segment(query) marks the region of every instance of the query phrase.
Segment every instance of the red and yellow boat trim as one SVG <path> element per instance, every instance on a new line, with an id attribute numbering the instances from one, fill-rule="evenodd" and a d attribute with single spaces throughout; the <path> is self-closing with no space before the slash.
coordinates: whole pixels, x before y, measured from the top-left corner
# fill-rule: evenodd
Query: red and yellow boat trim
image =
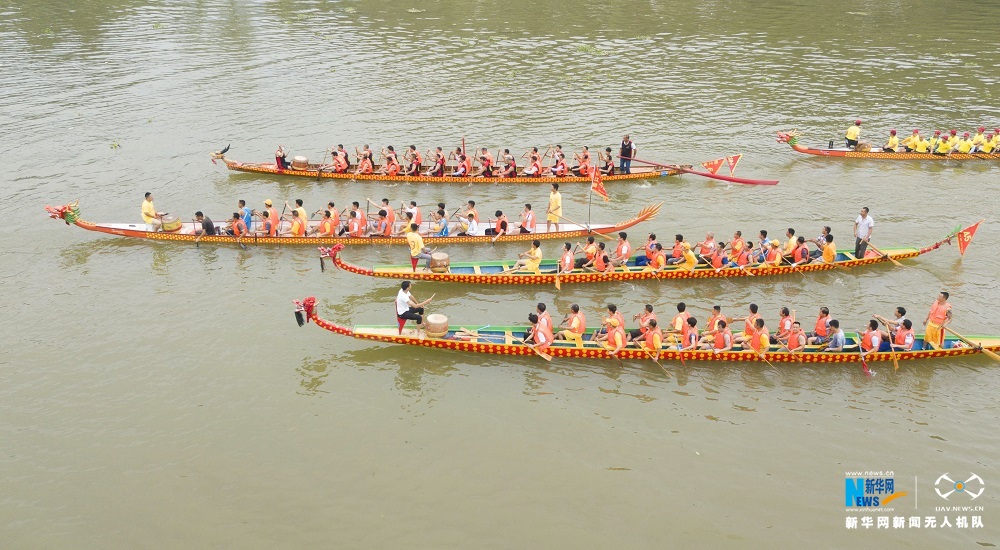
<path id="1" fill-rule="evenodd" d="M 945 155 L 940 155 L 929 153 L 901 152 L 866 151 L 855 151 L 847 149 L 819 149 L 807 147 L 799 143 L 799 133 L 794 130 L 789 132 L 779 132 L 777 140 L 780 143 L 787 143 L 797 152 L 817 156 L 847 158 L 894 160 L 1000 160 L 1000 154 L 994 153 L 975 153 L 971 154 L 959 153 L 953 153 Z"/>

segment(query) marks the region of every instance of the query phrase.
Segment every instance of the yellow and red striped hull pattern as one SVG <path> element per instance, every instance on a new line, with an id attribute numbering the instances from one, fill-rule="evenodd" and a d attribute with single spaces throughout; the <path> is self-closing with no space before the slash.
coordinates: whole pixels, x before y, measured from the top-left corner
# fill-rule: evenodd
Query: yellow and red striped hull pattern
<path id="1" fill-rule="evenodd" d="M 308 317 L 321 328 L 339 334 L 359 339 L 394 344 L 417 346 L 470 353 L 512 356 L 530 356 L 536 354 L 533 350 L 522 344 L 475 342 L 460 339 L 427 337 L 421 338 L 407 335 L 377 334 L 361 332 L 325 320 L 312 311 Z M 846 363 L 860 365 L 859 352 L 823 352 L 795 353 L 771 351 L 761 356 L 753 352 L 735 351 L 715 353 L 711 351 L 682 351 L 662 349 L 659 361 L 761 362 L 814 364 L 821 363 Z M 595 347 L 551 346 L 545 352 L 556 358 L 614 360 L 607 349 Z M 952 357 L 982 354 L 981 349 L 970 347 L 903 352 L 896 352 L 896 359 L 900 361 Z M 627 347 L 619 352 L 618 357 L 623 360 L 649 361 L 649 355 L 642 349 Z M 866 354 L 865 361 L 892 361 L 892 353 L 883 352 Z M 1000 344 L 983 347 L 993 352 L 1000 351 Z"/>
<path id="2" fill-rule="evenodd" d="M 523 183 L 527 184 L 576 183 L 591 183 L 591 178 L 587 176 L 541 177 L 516 177 L 512 178 L 490 177 L 476 177 L 396 176 L 369 174 L 338 173 L 323 171 L 318 174 L 316 169 L 297 170 L 293 169 L 279 170 L 274 163 L 243 163 L 227 159 L 223 159 L 229 169 L 240 172 L 312 178 L 324 178 L 363 181 L 367 180 L 391 182 L 430 183 Z M 640 170 L 634 171 L 630 174 L 617 174 L 609 176 L 602 176 L 602 181 L 606 182 L 610 181 L 654 179 L 666 176 L 676 176 L 682 172 L 677 169 Z M 690 168 L 690 164 L 683 167 Z"/>
<path id="3" fill-rule="evenodd" d="M 584 229 L 568 231 L 531 233 L 527 234 L 515 233 L 498 237 L 497 242 L 529 242 L 535 239 L 581 239 L 593 234 L 609 234 L 619 232 L 655 217 L 660 210 L 662 202 L 644 208 L 635 216 L 612 226 L 596 227 L 589 231 Z M 246 245 L 319 246 L 350 245 L 407 245 L 404 237 L 257 237 L 248 236 L 243 238 L 241 242 Z M 157 232 L 146 230 L 144 224 L 133 224 L 137 228 L 131 229 L 99 224 L 75 218 L 72 223 L 83 229 L 113 235 L 157 241 L 186 242 L 195 242 L 196 236 L 190 233 L 172 232 Z M 494 237 L 486 236 L 452 236 L 448 237 L 424 237 L 425 243 L 437 246 L 456 244 L 490 243 Z M 200 237 L 199 243 L 229 244 L 236 245 L 237 239 L 232 236 L 217 235 Z"/>
<path id="4" fill-rule="evenodd" d="M 776 276 L 800 273 L 804 274 L 843 268 L 847 269 L 887 262 L 892 258 L 896 260 L 916 257 L 932 247 L 920 250 L 910 248 L 908 252 L 894 253 L 889 257 L 879 256 L 841 261 L 834 264 L 806 264 L 794 267 L 789 265 L 760 267 L 755 267 L 744 270 L 730 268 L 717 271 L 708 267 L 692 271 L 681 269 L 666 269 L 659 273 L 638 270 L 624 271 L 620 269 L 606 273 L 585 272 L 578 270 L 558 276 L 560 285 L 617 282 L 627 282 L 656 279 L 667 280 L 746 277 L 755 276 Z M 344 262 L 339 255 L 337 247 L 329 251 L 329 256 L 338 268 L 355 274 L 385 278 L 442 282 L 462 284 L 523 285 L 555 285 L 556 277 L 555 273 L 534 274 L 526 273 L 492 274 L 457 273 L 436 273 L 421 269 L 417 271 L 401 270 L 382 271 L 377 268 L 360 267 Z"/>

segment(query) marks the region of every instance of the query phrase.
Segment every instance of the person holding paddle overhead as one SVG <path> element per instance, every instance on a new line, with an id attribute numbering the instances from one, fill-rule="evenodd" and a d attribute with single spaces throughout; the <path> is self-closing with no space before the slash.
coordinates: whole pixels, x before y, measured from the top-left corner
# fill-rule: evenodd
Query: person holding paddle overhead
<path id="1" fill-rule="evenodd" d="M 630 138 L 629 133 L 623 136 L 618 155 L 620 159 L 619 168 L 620 172 L 624 174 L 630 174 L 630 167 L 632 159 L 637 155 L 637 148 L 634 142 Z"/>
<path id="2" fill-rule="evenodd" d="M 550 193 L 546 214 L 546 232 L 551 231 L 551 225 L 555 223 L 555 231 L 559 231 L 559 220 L 562 215 L 562 197 L 560 192 L 558 183 L 552 183 Z"/>
<path id="3" fill-rule="evenodd" d="M 600 170 L 601 174 L 605 176 L 614 176 L 614 161 L 610 151 L 612 151 L 610 147 L 606 147 L 604 152 L 598 151 L 599 160 L 605 164 Z"/>
<path id="4" fill-rule="evenodd" d="M 570 169 L 575 176 L 587 177 L 590 173 L 591 167 L 590 163 L 591 159 L 588 146 L 583 146 L 580 153 L 573 153 L 578 163 L 578 164 Z"/>
<path id="5" fill-rule="evenodd" d="M 944 342 L 944 327 L 952 321 L 952 306 L 948 301 L 950 296 L 948 292 L 942 291 L 932 305 L 928 314 L 923 323 L 926 327 L 924 339 L 925 343 L 925 349 L 942 349 Z"/>
<path id="6" fill-rule="evenodd" d="M 441 147 L 438 147 L 434 150 L 428 150 L 428 158 L 433 161 L 428 171 L 424 173 L 425 176 L 438 177 L 443 177 L 445 173 L 445 168 L 446 160 Z"/>

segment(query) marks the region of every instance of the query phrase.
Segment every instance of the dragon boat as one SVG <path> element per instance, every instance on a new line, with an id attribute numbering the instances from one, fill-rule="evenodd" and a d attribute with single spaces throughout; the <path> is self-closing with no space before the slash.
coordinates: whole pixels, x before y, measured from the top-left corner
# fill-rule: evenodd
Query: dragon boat
<path id="1" fill-rule="evenodd" d="M 359 325 L 352 328 L 334 323 L 319 316 L 316 310 L 316 301 L 313 296 L 296 302 L 299 325 L 312 320 L 319 327 L 339 335 L 378 342 L 426 347 L 464 352 L 512 356 L 529 356 L 539 353 L 521 341 L 529 326 L 490 326 L 471 329 L 460 327 L 456 330 L 449 326 L 444 334 L 432 336 L 401 325 Z M 669 345 L 676 340 L 668 336 L 661 349 L 659 361 L 686 361 L 794 363 L 860 363 L 857 333 L 848 333 L 844 352 L 824 352 L 820 346 L 807 346 L 804 351 L 792 353 L 780 345 L 773 345 L 762 355 L 736 345 L 732 351 L 680 351 Z M 926 359 L 935 359 L 983 354 L 991 355 L 1000 350 L 1000 336 L 947 337 L 942 348 L 924 350 L 923 335 L 918 335 L 912 351 L 872 352 L 865 354 L 865 361 L 895 361 Z M 550 357 L 576 359 L 614 359 L 607 349 L 599 343 L 587 341 L 592 330 L 585 332 L 583 346 L 567 341 L 556 341 L 544 351 Z M 644 348 L 629 344 L 618 353 L 617 358 L 640 361 L 652 359 Z"/>
<path id="2" fill-rule="evenodd" d="M 435 183 L 443 184 L 452 183 L 522 183 L 526 184 L 575 183 L 591 183 L 591 176 L 568 176 L 556 177 L 552 176 L 482 177 L 469 176 L 465 177 L 437 176 L 420 175 L 416 176 L 399 175 L 393 176 L 376 174 L 353 174 L 354 164 L 344 173 L 337 173 L 324 165 L 306 162 L 301 164 L 295 164 L 291 168 L 281 169 L 274 162 L 254 163 L 244 163 L 226 157 L 224 152 L 218 151 L 211 154 L 212 161 L 222 160 L 229 170 L 241 172 L 303 177 L 317 179 L 323 178 L 360 181 L 367 180 L 386 182 Z M 656 179 L 662 177 L 679 175 L 686 169 L 691 169 L 693 165 L 680 165 L 676 167 L 632 169 L 630 174 L 617 174 L 601 177 L 604 183 L 615 181 Z M 376 165 L 375 169 L 376 173 L 381 166 Z"/>
<path id="3" fill-rule="evenodd" d="M 603 272 L 576 268 L 571 272 L 556 274 L 557 259 L 542 260 L 538 272 L 524 270 L 504 273 L 513 268 L 516 261 L 450 262 L 445 272 L 410 265 L 379 265 L 369 268 L 346 263 L 341 257 L 342 246 L 336 245 L 329 248 L 319 247 L 322 267 L 324 258 L 331 259 L 335 267 L 351 273 L 373 277 L 472 284 L 521 285 L 556 285 L 613 282 L 659 279 L 663 280 L 771 276 L 795 274 L 807 274 L 838 269 L 849 270 L 853 268 L 913 258 L 937 249 L 944 244 L 950 244 L 952 238 L 961 234 L 968 229 L 954 232 L 938 242 L 923 248 L 882 248 L 877 252 L 869 248 L 864 258 L 856 258 L 850 250 L 839 250 L 833 263 L 806 263 L 799 265 L 759 265 L 718 269 L 705 265 L 698 265 L 692 270 L 678 266 L 668 266 L 659 272 L 635 264 L 637 256 L 629 260 L 626 265 Z"/>
<path id="4" fill-rule="evenodd" d="M 800 132 L 793 130 L 789 132 L 779 132 L 776 139 L 780 143 L 787 143 L 797 152 L 805 154 L 828 157 L 892 160 L 930 160 L 934 161 L 947 160 L 1000 160 L 1000 153 L 953 153 L 942 155 L 930 153 L 904 152 L 883 151 L 879 148 L 874 148 L 867 150 L 859 144 L 859 148 L 832 148 L 832 141 L 831 148 L 823 149 L 807 147 L 799 143 Z"/>
<path id="5" fill-rule="evenodd" d="M 160 241 L 175 241 L 226 244 L 339 246 L 348 245 L 406 245 L 405 237 L 263 237 L 246 236 L 239 240 L 235 236 L 220 235 L 195 237 L 195 222 L 180 222 L 178 229 L 171 231 L 154 231 L 152 226 L 142 223 L 94 223 L 81 219 L 78 201 L 59 207 L 46 206 L 46 210 L 51 218 L 61 220 L 87 230 L 119 236 Z M 498 242 L 530 241 L 536 239 L 578 239 L 597 234 L 609 234 L 624 230 L 655 217 L 661 208 L 662 202 L 644 207 L 636 216 L 615 224 L 580 225 L 560 222 L 560 231 L 546 232 L 542 226 L 536 232 L 528 234 L 514 233 L 497 237 Z M 452 244 L 489 243 L 494 239 L 490 236 L 450 236 L 446 237 L 424 237 L 425 243 L 440 247 Z M 283 220 L 280 230 L 288 229 L 291 223 Z M 317 226 L 319 220 L 310 221 L 309 230 Z M 217 218 L 228 221 L 228 217 Z"/>

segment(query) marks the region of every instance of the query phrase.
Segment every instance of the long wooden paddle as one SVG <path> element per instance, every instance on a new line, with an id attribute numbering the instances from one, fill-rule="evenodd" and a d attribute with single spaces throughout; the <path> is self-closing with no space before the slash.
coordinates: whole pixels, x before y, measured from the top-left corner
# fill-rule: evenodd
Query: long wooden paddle
<path id="1" fill-rule="evenodd" d="M 517 341 L 523 344 L 530 349 L 535 353 L 547 361 L 552 361 L 552 356 L 542 351 L 535 348 L 522 339 L 517 339 Z"/>
<path id="2" fill-rule="evenodd" d="M 598 233 L 593 231 L 588 225 L 581 224 L 577 222 L 564 217 L 560 215 L 555 215 L 559 218 L 576 225 L 587 228 L 588 232 L 595 234 L 605 239 L 610 241 L 614 241 L 615 239 L 609 236 L 602 233 Z"/>
<path id="3" fill-rule="evenodd" d="M 968 345 L 982 352 L 997 361 L 1000 361 L 1000 355 L 997 354 L 979 344 L 972 342 L 945 325 L 942 329 L 949 332 Z"/>
<path id="4" fill-rule="evenodd" d="M 894 367 L 894 371 L 898 371 L 899 367 L 898 359 L 893 345 L 894 344 L 891 331 L 889 326 L 885 319 L 877 315 L 873 316 L 881 322 L 886 329 L 890 339 L 889 343 L 891 355 Z"/>
<path id="5" fill-rule="evenodd" d="M 659 366 L 664 373 L 670 378 L 671 376 L 669 372 L 665 368 L 654 356 L 648 349 L 639 342 L 637 342 L 636 345 L 645 352 L 648 357 L 658 366 Z"/>
<path id="6" fill-rule="evenodd" d="M 754 185 L 775 185 L 780 182 L 777 180 L 759 180 L 720 175 L 688 169 L 678 165 L 672 165 L 664 164 L 633 158 L 616 155 L 619 158 L 668 169 L 672 169 L 687 173 L 724 181 Z"/>
<path id="7" fill-rule="evenodd" d="M 871 242 L 864 238 L 863 242 L 866 242 L 868 247 L 869 247 L 878 254 L 888 259 L 895 265 L 899 267 L 905 267 L 905 266 L 893 258 L 889 255 L 876 248 Z"/>

